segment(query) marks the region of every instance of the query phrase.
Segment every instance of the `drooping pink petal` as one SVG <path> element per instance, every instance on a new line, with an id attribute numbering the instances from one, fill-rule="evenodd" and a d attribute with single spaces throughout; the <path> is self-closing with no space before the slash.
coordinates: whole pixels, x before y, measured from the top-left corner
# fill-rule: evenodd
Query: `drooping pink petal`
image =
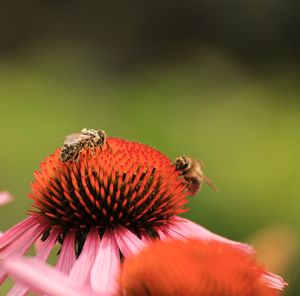
<path id="1" fill-rule="evenodd" d="M 43 242 L 43 246 L 42 247 L 39 251 L 36 256 L 36 258 L 41 260 L 43 261 L 47 260 L 48 257 L 53 247 L 57 240 L 60 230 L 58 229 L 53 229 L 50 233 L 48 238 Z"/>
<path id="2" fill-rule="evenodd" d="M 169 239 L 170 237 L 170 235 L 166 234 L 165 231 L 161 230 L 159 230 L 157 231 L 159 236 L 160 240 L 164 240 L 162 241 Z"/>
<path id="3" fill-rule="evenodd" d="M 44 242 L 42 240 L 38 239 L 34 244 L 34 248 L 36 253 L 37 253 L 43 248 Z"/>
<path id="4" fill-rule="evenodd" d="M 8 257 L 4 262 L 4 267 L 16 280 L 21 282 L 25 285 L 30 287 L 30 289 L 42 295 L 55 296 L 105 296 L 98 294 L 98 295 L 91 291 L 88 287 L 80 285 L 78 282 L 70 280 L 67 276 L 61 273 L 55 269 L 49 266 L 44 263 L 34 259 L 13 257 Z"/>
<path id="5" fill-rule="evenodd" d="M 55 243 L 57 239 L 59 232 L 57 229 L 54 229 L 50 234 L 49 236 L 43 244 L 36 256 L 35 259 L 38 259 L 44 262 L 48 258 Z M 29 288 L 28 286 L 24 285 L 20 282 L 17 282 L 7 295 L 8 296 L 20 296 L 27 295 Z"/>
<path id="6" fill-rule="evenodd" d="M 285 286 L 289 285 L 283 280 L 283 278 L 275 274 L 268 272 L 269 273 L 265 273 L 261 278 L 262 281 L 266 283 L 269 287 L 279 290 L 283 290 Z"/>
<path id="7" fill-rule="evenodd" d="M 80 284 L 86 284 L 90 282 L 89 279 L 91 270 L 96 257 L 99 246 L 100 240 L 97 230 L 93 227 L 88 234 L 81 253 L 80 255 L 74 264 L 69 276 L 70 278 Z"/>
<path id="8" fill-rule="evenodd" d="M 214 240 L 234 245 L 242 250 L 247 253 L 251 254 L 255 253 L 254 249 L 250 246 L 244 243 L 236 242 L 218 235 L 213 233 L 201 226 L 187 219 L 179 217 L 180 216 L 175 216 L 174 219 L 175 222 L 168 226 L 166 230 L 171 237 L 178 238 L 178 236 L 184 236 L 188 238 L 197 238 L 205 240 Z"/>
<path id="9" fill-rule="evenodd" d="M 0 205 L 6 204 L 7 203 L 13 200 L 14 199 L 12 195 L 8 192 L 4 191 L 6 192 L 0 192 Z"/>
<path id="10" fill-rule="evenodd" d="M 101 240 L 97 255 L 91 272 L 91 284 L 94 291 L 100 292 L 104 293 L 108 295 L 115 295 L 117 291 L 118 287 L 117 282 L 120 270 L 120 258 L 119 249 L 113 232 L 107 230 Z"/>
<path id="11" fill-rule="evenodd" d="M 9 244 L 20 236 L 24 234 L 24 232 L 31 228 L 32 227 L 37 224 L 36 218 L 32 216 L 22 221 L 5 232 L 0 238 L 0 250 L 4 247 Z"/>
<path id="12" fill-rule="evenodd" d="M 27 231 L 21 236 L 3 249 L 4 250 L 0 250 L 0 259 L 3 259 L 9 256 L 15 255 L 14 256 L 22 255 L 26 252 L 27 252 L 36 239 L 40 236 L 44 229 L 44 227 L 40 225 L 34 225 L 31 229 L 27 229 Z M 4 266 L 0 266 L 0 285 L 6 278 L 6 272 L 3 267 Z M 5 235 L 4 233 L 2 237 L 6 236 Z"/>
<path id="13" fill-rule="evenodd" d="M 141 237 L 141 241 L 146 245 L 147 245 L 153 241 L 153 239 L 147 234 L 143 234 Z"/>
<path id="14" fill-rule="evenodd" d="M 7 296 L 22 296 L 27 295 L 29 288 L 25 285 L 20 282 L 17 282 L 13 287 L 8 293 Z"/>
<path id="15" fill-rule="evenodd" d="M 0 271 L 0 285 L 6 280 L 7 276 L 8 276 L 6 272 L 3 272 L 4 269 L 3 268 L 1 263 L 0 267 L 2 271 Z"/>
<path id="16" fill-rule="evenodd" d="M 122 225 L 119 225 L 114 229 L 116 240 L 120 250 L 125 258 L 135 255 L 136 253 L 145 247 L 145 243 L 141 240 L 134 234 Z"/>
<path id="17" fill-rule="evenodd" d="M 56 268 L 65 274 L 69 274 L 76 260 L 75 249 L 75 231 L 70 231 L 65 235 L 58 260 L 56 264 Z"/>
<path id="18" fill-rule="evenodd" d="M 177 228 L 176 226 L 172 225 L 168 226 L 166 226 L 165 229 L 159 230 L 158 233 L 161 240 L 167 240 L 171 238 L 174 239 L 183 239 L 187 238 L 186 234 L 178 229 Z"/>
<path id="19" fill-rule="evenodd" d="M 2 259 L 10 255 L 15 254 L 13 255 L 21 254 L 21 255 L 25 253 L 35 241 L 41 234 L 44 229 L 44 227 L 40 225 L 35 225 L 28 229 L 27 229 L 13 241 L 9 244 L 6 245 L 2 248 L 0 248 L 0 259 Z M 5 232 L 1 238 L 5 237 L 6 233 Z"/>

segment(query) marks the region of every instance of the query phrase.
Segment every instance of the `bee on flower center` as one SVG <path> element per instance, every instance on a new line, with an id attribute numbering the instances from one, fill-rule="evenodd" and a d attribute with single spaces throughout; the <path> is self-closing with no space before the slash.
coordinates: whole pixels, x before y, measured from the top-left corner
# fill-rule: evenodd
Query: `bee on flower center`
<path id="1" fill-rule="evenodd" d="M 208 177 L 204 175 L 203 170 L 203 164 L 199 161 L 188 156 L 183 155 L 176 158 L 174 163 L 175 165 L 176 170 L 180 172 L 180 174 L 185 180 L 187 184 L 187 189 L 188 193 L 192 196 L 198 193 L 202 187 L 203 183 L 207 183 L 214 191 L 218 192 L 218 189 L 216 187 Z"/>
<path id="2" fill-rule="evenodd" d="M 60 158 L 62 162 L 66 162 L 70 160 L 77 161 L 79 157 L 81 152 L 86 149 L 98 147 L 102 148 L 106 141 L 106 135 L 105 131 L 101 130 L 87 129 L 83 128 L 80 133 L 74 133 L 66 136 L 63 146 L 60 152 Z"/>

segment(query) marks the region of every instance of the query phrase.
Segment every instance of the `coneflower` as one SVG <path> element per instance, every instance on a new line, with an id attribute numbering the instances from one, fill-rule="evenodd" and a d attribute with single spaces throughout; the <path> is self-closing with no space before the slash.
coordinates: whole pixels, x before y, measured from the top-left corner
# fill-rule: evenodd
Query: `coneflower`
<path id="1" fill-rule="evenodd" d="M 186 295 L 195 296 L 277 296 L 283 287 L 276 284 L 276 276 L 267 272 L 263 267 L 257 264 L 254 257 L 230 245 L 217 241 L 190 240 L 174 241 L 156 242 L 142 251 L 136 256 L 125 261 L 122 270 L 120 288 L 120 295 L 132 296 L 135 295 L 143 296 L 158 295 L 170 296 L 175 295 L 182 296 Z"/>
<path id="2" fill-rule="evenodd" d="M 41 163 L 40 170 L 34 173 L 34 179 L 29 197 L 33 200 L 33 208 L 29 212 L 29 217 L 4 233 L 0 239 L 0 260 L 12 255 L 24 255 L 34 243 L 38 243 L 37 258 L 45 262 L 57 241 L 61 246 L 55 267 L 77 283 L 90 285 L 93 291 L 109 293 L 113 293 L 117 290 L 116 279 L 118 277 L 121 261 L 135 254 L 154 239 L 197 237 L 204 240 L 219 240 L 233 245 L 250 253 L 252 247 L 225 239 L 178 215 L 186 211 L 187 195 L 186 185 L 182 180 L 171 161 L 162 153 L 146 145 L 114 138 L 108 138 L 104 146 L 92 149 L 84 149 L 76 161 L 61 162 L 59 148 Z M 16 282 L 9 295 L 25 295 L 28 289 Z M 0 281 L 3 282 L 7 276 L 5 269 L 0 266 Z"/>

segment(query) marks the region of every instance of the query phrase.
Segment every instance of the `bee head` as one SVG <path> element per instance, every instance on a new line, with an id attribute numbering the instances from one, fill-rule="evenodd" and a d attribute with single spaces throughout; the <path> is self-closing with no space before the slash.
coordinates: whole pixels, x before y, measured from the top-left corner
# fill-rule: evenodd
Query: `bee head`
<path id="1" fill-rule="evenodd" d="M 98 130 L 97 132 L 99 137 L 102 142 L 104 142 L 106 139 L 106 132 L 103 130 Z"/>
<path id="2" fill-rule="evenodd" d="M 185 155 L 181 156 L 180 156 L 175 159 L 175 166 L 177 171 L 181 171 L 186 169 L 189 165 L 189 162 Z"/>

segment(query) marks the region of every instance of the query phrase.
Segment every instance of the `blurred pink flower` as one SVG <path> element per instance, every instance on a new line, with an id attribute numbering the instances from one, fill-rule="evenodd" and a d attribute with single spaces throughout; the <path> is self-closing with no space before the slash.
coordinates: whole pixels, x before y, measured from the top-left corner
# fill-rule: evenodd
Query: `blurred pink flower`
<path id="1" fill-rule="evenodd" d="M 137 295 L 141 296 L 154 295 L 162 295 L 166 296 L 179 295 L 234 296 L 278 296 L 283 288 L 283 280 L 273 274 L 268 273 L 264 268 L 256 263 L 254 256 L 245 253 L 229 244 L 225 244 L 218 241 L 206 241 L 202 240 L 188 239 L 189 240 L 177 241 L 155 242 L 150 246 L 142 251 L 136 256 L 125 261 L 122 269 L 120 285 L 120 291 L 122 295 Z"/>
<path id="2" fill-rule="evenodd" d="M 5 191 L 1 192 L 0 193 L 0 205 L 2 205 L 12 201 L 13 200 L 13 196 L 8 192 Z"/>
<path id="3" fill-rule="evenodd" d="M 60 160 L 60 148 L 41 163 L 40 171 L 34 173 L 35 181 L 32 183 L 30 197 L 34 202 L 28 218 L 11 228 L 0 237 L 0 260 L 12 256 L 24 255 L 34 243 L 38 243 L 36 258 L 45 262 L 57 241 L 61 244 L 56 268 L 78 284 L 90 286 L 92 291 L 109 295 L 114 294 L 118 288 L 116 279 L 119 275 L 121 261 L 134 255 L 154 239 L 181 238 L 193 237 L 205 240 L 218 240 L 233 245 L 251 254 L 252 247 L 223 238 L 184 218 L 177 215 L 187 210 L 183 207 L 187 202 L 186 183 L 183 182 L 174 166 L 166 156 L 149 146 L 110 137 L 107 141 L 109 146 L 83 151 L 78 161 L 72 161 L 64 163 Z M 17 282 L 10 292 L 10 295 L 25 295 L 29 288 Z M 0 283 L 6 279 L 7 273 L 4 267 L 0 265 Z"/>

